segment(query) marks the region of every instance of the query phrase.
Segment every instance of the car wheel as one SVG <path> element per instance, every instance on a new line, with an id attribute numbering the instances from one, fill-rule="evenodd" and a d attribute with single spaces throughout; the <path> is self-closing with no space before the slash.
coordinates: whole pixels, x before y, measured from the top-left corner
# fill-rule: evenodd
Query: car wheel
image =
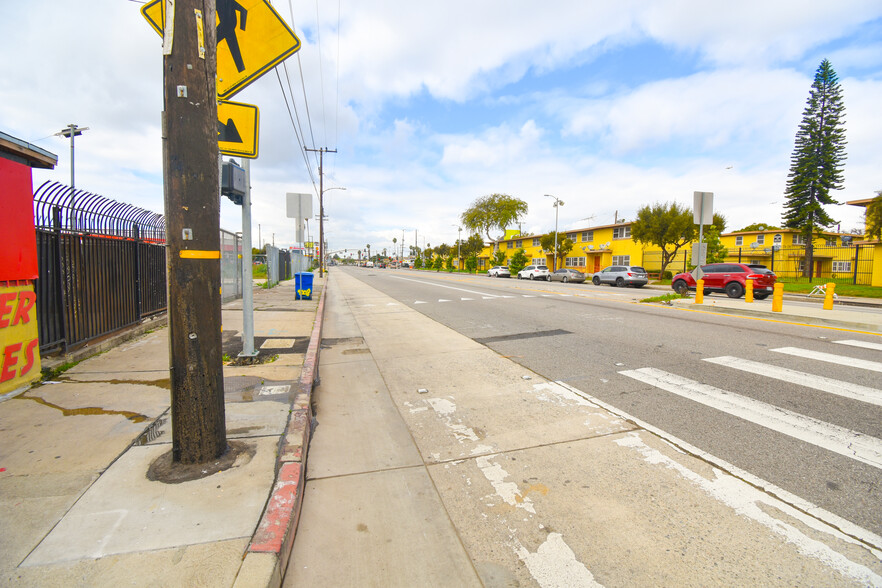
<path id="1" fill-rule="evenodd" d="M 688 285 L 684 280 L 677 280 L 673 285 L 673 290 L 678 294 L 683 295 L 687 294 L 689 290 Z"/>
<path id="2" fill-rule="evenodd" d="M 531 281 L 535 281 L 536 277 L 535 274 L 531 274 L 530 277 Z"/>
<path id="3" fill-rule="evenodd" d="M 706 288 L 704 289 L 703 290 L 703 295 L 707 296 L 711 294 L 713 290 Z"/>
<path id="4" fill-rule="evenodd" d="M 737 299 L 743 295 L 744 289 L 740 283 L 736 282 L 731 282 L 725 286 L 725 290 L 728 297 Z"/>
<path id="5" fill-rule="evenodd" d="M 592 279 L 592 283 L 595 285 L 600 285 L 600 281 L 599 277 L 595 276 Z"/>
<path id="6" fill-rule="evenodd" d="M 767 298 L 768 298 L 769 294 L 768 293 L 756 294 L 755 292 L 754 297 L 755 299 L 759 300 L 763 300 Z"/>
<path id="7" fill-rule="evenodd" d="M 620 277 L 618 278 L 617 278 L 615 283 L 617 287 L 624 287 L 625 285 L 624 279 Z"/>
<path id="8" fill-rule="evenodd" d="M 562 278 L 562 283 L 566 283 L 568 282 L 568 278 L 569 277 L 565 276 L 563 277 Z"/>

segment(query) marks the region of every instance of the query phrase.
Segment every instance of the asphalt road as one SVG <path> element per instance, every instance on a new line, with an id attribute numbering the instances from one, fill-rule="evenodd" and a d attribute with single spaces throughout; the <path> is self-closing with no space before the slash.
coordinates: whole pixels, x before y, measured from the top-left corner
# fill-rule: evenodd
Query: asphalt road
<path id="1" fill-rule="evenodd" d="M 340 268 L 374 288 L 549 379 L 565 383 L 629 415 L 879 535 L 882 530 L 882 338 L 864 334 L 688 311 L 636 301 L 662 292 L 645 289 L 619 289 L 602 286 L 534 282 L 405 270 Z"/>

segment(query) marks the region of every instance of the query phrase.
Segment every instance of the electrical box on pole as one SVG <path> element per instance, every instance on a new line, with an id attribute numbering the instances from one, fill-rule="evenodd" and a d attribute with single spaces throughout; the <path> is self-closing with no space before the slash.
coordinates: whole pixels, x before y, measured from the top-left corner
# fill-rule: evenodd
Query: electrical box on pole
<path id="1" fill-rule="evenodd" d="M 240 167 L 235 161 L 227 161 L 223 163 L 221 178 L 221 194 L 228 197 L 235 205 L 243 205 L 243 198 L 246 192 L 247 188 L 246 174 L 244 168 Z"/>

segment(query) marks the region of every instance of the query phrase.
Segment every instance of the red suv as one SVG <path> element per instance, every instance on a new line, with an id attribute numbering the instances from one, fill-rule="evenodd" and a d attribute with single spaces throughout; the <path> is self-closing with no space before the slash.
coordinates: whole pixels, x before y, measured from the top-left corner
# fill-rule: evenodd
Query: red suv
<path id="1" fill-rule="evenodd" d="M 735 263 L 717 263 L 702 266 L 704 285 L 703 293 L 706 295 L 714 292 L 725 293 L 731 298 L 739 298 L 744 294 L 746 281 L 749 279 L 753 281 L 754 298 L 762 300 L 772 294 L 776 278 L 776 274 L 762 265 Z M 672 280 L 672 288 L 680 295 L 696 289 L 696 281 L 691 273 L 681 273 L 674 276 Z"/>

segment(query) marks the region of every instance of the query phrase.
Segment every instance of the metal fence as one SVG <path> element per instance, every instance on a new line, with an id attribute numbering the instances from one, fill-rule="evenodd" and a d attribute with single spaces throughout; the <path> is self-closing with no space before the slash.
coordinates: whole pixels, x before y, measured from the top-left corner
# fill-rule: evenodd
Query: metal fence
<path id="1" fill-rule="evenodd" d="M 44 353 L 83 343 L 132 324 L 166 309 L 165 230 L 163 216 L 80 190 L 74 192 L 67 186 L 54 182 L 45 182 L 33 195 L 39 272 L 36 284 L 40 350 Z"/>
<path id="2" fill-rule="evenodd" d="M 293 266 L 290 252 L 287 250 L 280 249 L 270 245 L 266 245 L 267 282 L 271 288 L 280 281 L 293 278 Z"/>
<path id="3" fill-rule="evenodd" d="M 847 246 L 815 246 L 813 253 L 813 282 L 830 281 L 842 284 L 871 285 L 872 280 L 874 247 L 870 245 L 851 245 Z M 764 265 L 776 273 L 779 279 L 794 282 L 807 281 L 805 246 L 782 247 L 773 245 L 768 247 L 745 247 L 731 248 L 726 251 L 725 261 Z M 665 270 L 673 274 L 691 270 L 691 247 L 679 250 Z M 644 252 L 642 264 L 649 273 L 658 273 L 661 268 L 661 252 L 657 251 Z"/>
<path id="4" fill-rule="evenodd" d="M 164 216 L 80 190 L 72 193 L 70 187 L 56 182 L 45 182 L 34 193 L 34 207 L 39 273 L 36 281 L 38 326 L 41 354 L 64 350 L 138 323 L 143 319 L 167 311 L 165 225 Z M 225 302 L 242 296 L 241 236 L 221 229 L 221 255 L 222 298 Z"/>
<path id="5" fill-rule="evenodd" d="M 221 282 L 222 302 L 227 302 L 241 297 L 243 292 L 242 272 L 242 236 L 221 229 L 220 234 L 221 260 Z"/>

